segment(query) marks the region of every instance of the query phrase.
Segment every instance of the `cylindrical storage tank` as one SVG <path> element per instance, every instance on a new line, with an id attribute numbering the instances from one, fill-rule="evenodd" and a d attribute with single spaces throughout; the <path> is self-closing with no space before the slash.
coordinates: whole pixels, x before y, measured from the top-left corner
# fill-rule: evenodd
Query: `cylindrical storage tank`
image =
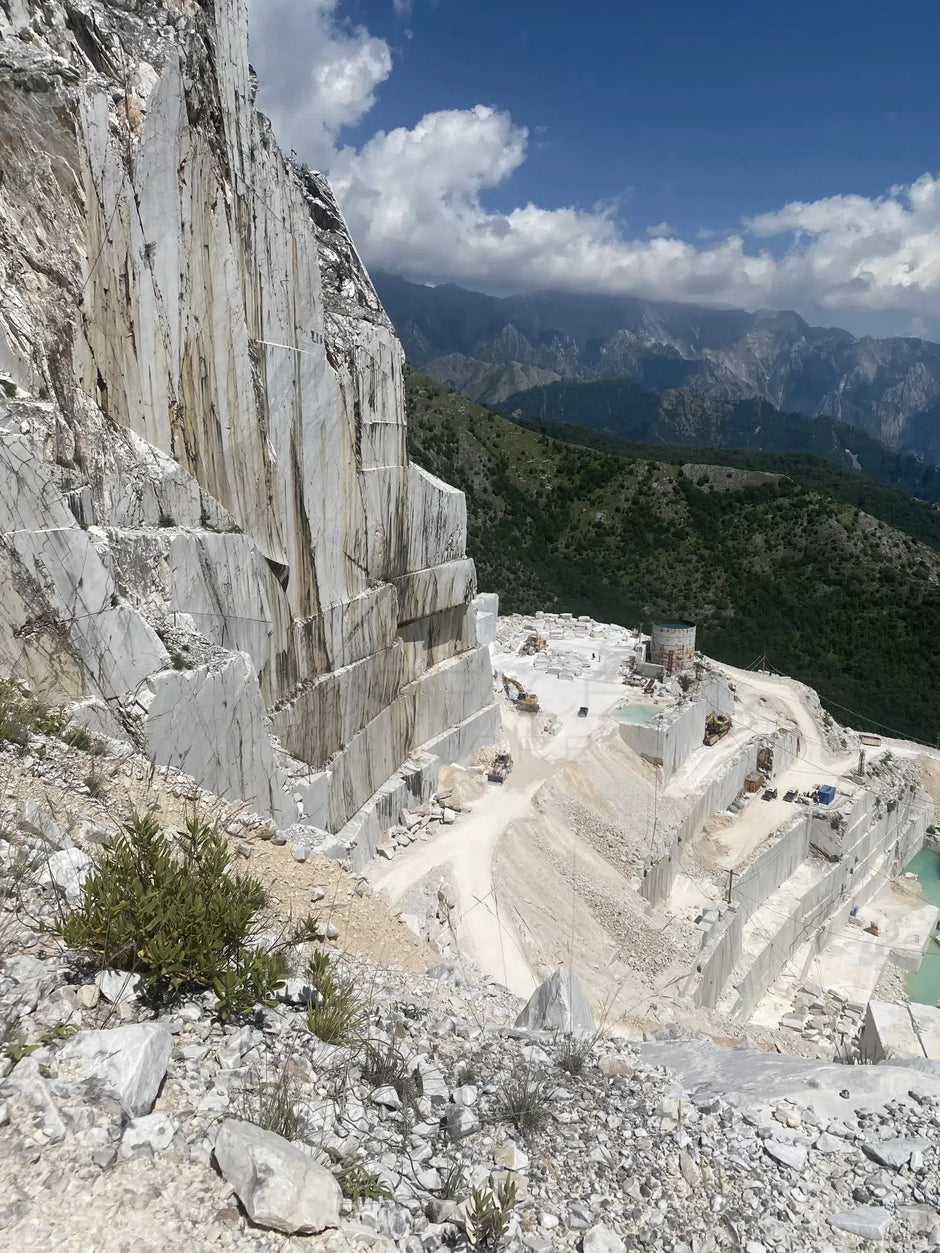
<path id="1" fill-rule="evenodd" d="M 677 673 L 693 663 L 695 654 L 696 634 L 695 624 L 684 620 L 673 620 L 653 624 L 651 635 L 651 660 L 663 666 L 667 674 Z"/>

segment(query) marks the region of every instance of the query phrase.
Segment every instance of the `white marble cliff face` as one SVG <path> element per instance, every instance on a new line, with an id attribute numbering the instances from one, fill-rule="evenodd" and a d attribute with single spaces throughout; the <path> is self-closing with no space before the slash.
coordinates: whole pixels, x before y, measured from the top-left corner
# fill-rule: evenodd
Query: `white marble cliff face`
<path id="1" fill-rule="evenodd" d="M 401 349 L 363 268 L 325 179 L 286 161 L 253 103 L 244 0 L 142 6 L 9 0 L 0 6 L 0 416 L 0 569 L 11 592 L 0 606 L 0 671 L 20 675 L 57 697 L 101 696 L 159 763 L 180 765 L 203 785 L 287 823 L 302 821 L 337 833 L 392 805 L 399 785 L 414 792 L 416 759 L 426 788 L 439 756 L 466 757 L 499 734 L 487 659 L 474 627 L 493 613 L 473 606 L 476 575 L 466 556 L 464 496 L 406 460 Z"/>

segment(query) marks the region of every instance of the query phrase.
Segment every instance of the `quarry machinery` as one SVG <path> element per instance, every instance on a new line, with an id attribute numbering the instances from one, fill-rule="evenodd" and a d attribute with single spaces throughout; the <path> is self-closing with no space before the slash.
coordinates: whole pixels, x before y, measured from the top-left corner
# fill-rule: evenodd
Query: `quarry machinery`
<path id="1" fill-rule="evenodd" d="M 536 634 L 530 634 L 525 641 L 520 650 L 520 655 L 533 655 L 545 650 L 547 647 L 547 639 Z"/>
<path id="2" fill-rule="evenodd" d="M 732 720 L 727 714 L 712 712 L 706 717 L 705 732 L 703 743 L 707 746 L 712 746 L 730 732 L 732 725 Z"/>
<path id="3" fill-rule="evenodd" d="M 507 697 L 514 702 L 516 708 L 523 712 L 539 713 L 539 701 L 536 693 L 527 691 L 520 681 L 503 673 L 502 681 Z M 516 696 L 512 695 L 515 690 Z"/>
<path id="4" fill-rule="evenodd" d="M 487 779 L 492 782 L 502 784 L 512 768 L 513 762 L 511 755 L 507 752 L 502 751 L 497 753 L 493 764 L 487 772 Z"/>

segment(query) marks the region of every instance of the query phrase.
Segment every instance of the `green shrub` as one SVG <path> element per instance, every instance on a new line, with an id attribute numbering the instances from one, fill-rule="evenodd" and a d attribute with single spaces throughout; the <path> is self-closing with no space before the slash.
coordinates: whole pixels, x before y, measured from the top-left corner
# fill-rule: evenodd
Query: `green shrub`
<path id="1" fill-rule="evenodd" d="M 352 1200 L 393 1200 L 393 1195 L 388 1186 L 375 1175 L 367 1170 L 360 1158 L 340 1153 L 337 1149 L 327 1146 L 326 1151 L 332 1163 L 331 1170 L 346 1198 Z"/>
<path id="2" fill-rule="evenodd" d="M 324 1042 L 336 1045 L 344 1044 L 360 1039 L 365 1029 L 368 1018 L 367 1007 L 360 995 L 355 981 L 351 976 L 339 973 L 336 963 L 327 953 L 319 949 L 309 961 L 306 971 L 306 980 L 318 995 L 307 1006 L 307 1027 Z"/>
<path id="3" fill-rule="evenodd" d="M 270 1004 L 282 980 L 282 947 L 258 947 L 261 914 L 266 898 L 261 882 L 249 876 L 230 873 L 227 841 L 217 829 L 193 818 L 174 846 L 159 827 L 153 815 L 138 815 L 129 822 L 85 882 L 82 904 L 61 920 L 60 931 L 66 944 L 102 964 L 142 974 L 150 998 L 161 1004 L 187 993 L 214 990 L 219 1000 L 217 1011 L 223 1018 Z M 311 926 L 308 920 L 284 944 L 306 937 Z"/>
<path id="4" fill-rule="evenodd" d="M 28 744 L 30 736 L 36 734 L 59 735 L 63 727 L 63 719 L 60 712 L 31 697 L 23 694 L 15 683 L 9 680 L 0 679 L 0 743 L 7 742 L 23 747 Z"/>
<path id="5" fill-rule="evenodd" d="M 497 1249 L 508 1231 L 511 1215 L 516 1199 L 516 1182 L 507 1176 L 494 1191 L 487 1189 L 472 1189 L 466 1215 L 466 1227 L 468 1240 L 472 1248 L 489 1251 Z"/>

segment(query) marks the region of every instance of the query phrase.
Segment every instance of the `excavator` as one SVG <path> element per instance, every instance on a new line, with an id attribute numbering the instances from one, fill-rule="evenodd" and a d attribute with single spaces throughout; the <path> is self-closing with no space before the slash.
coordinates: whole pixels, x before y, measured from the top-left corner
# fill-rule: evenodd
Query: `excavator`
<path id="1" fill-rule="evenodd" d="M 530 634 L 520 649 L 520 655 L 532 655 L 544 651 L 547 647 L 547 639 L 536 634 Z"/>
<path id="2" fill-rule="evenodd" d="M 713 712 L 708 714 L 705 726 L 704 745 L 711 747 L 731 731 L 732 723 L 730 716 L 722 713 Z"/>
<path id="3" fill-rule="evenodd" d="M 526 691 L 525 687 L 514 677 L 503 674 L 502 681 L 506 695 L 509 699 L 514 701 L 515 707 L 522 712 L 533 713 L 539 713 L 539 700 L 535 693 Z M 518 694 L 513 698 L 512 690 Z"/>

